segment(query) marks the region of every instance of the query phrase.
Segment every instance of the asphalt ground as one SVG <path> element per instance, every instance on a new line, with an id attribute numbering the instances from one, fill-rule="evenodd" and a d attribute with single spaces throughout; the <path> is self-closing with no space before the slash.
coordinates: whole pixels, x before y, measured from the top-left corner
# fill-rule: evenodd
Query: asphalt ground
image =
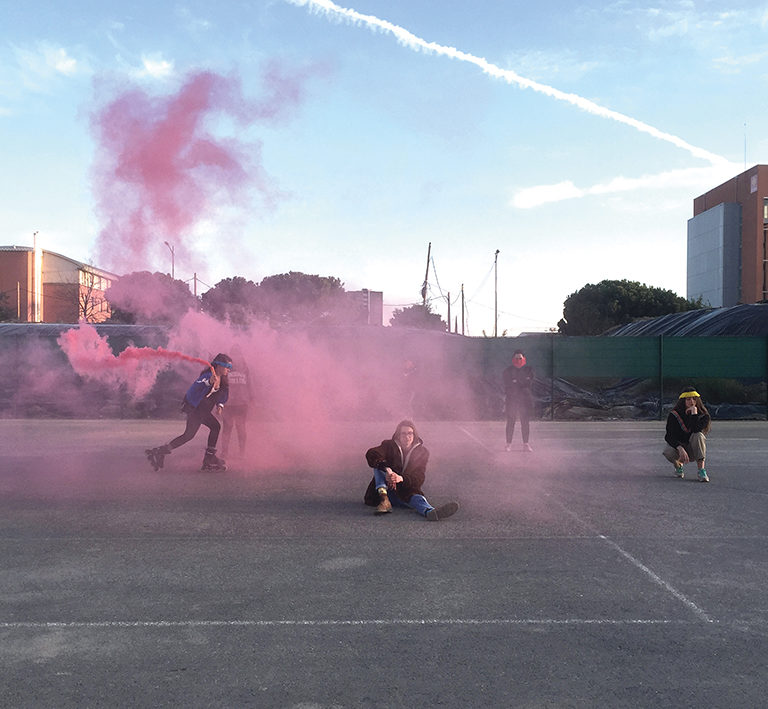
<path id="1" fill-rule="evenodd" d="M 433 505 L 456 499 L 462 507 L 453 518 L 433 524 L 404 509 L 379 517 L 361 503 L 370 474 L 362 458 L 365 449 L 391 434 L 395 422 L 338 423 L 344 437 L 337 460 L 287 471 L 256 471 L 244 460 L 222 473 L 199 472 L 204 433 L 170 457 L 163 472 L 149 469 L 142 448 L 180 432 L 179 422 L 2 420 L 0 488 L 0 704 L 4 707 L 282 707 L 300 709 L 357 707 L 764 707 L 768 701 L 768 439 L 765 422 L 716 422 L 708 439 L 710 484 L 697 483 L 693 464 L 680 481 L 662 456 L 662 422 L 569 423 L 533 422 L 530 453 L 504 450 L 502 422 L 428 422 L 419 429 L 432 455 L 425 491 Z M 268 440 L 301 442 L 301 427 L 272 424 L 251 429 L 251 447 Z"/>

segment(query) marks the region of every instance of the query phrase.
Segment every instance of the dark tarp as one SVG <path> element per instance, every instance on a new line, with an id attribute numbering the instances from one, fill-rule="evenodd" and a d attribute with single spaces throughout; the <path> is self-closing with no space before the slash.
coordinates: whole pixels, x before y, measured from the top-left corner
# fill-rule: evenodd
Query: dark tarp
<path id="1" fill-rule="evenodd" d="M 768 336 L 768 303 L 738 305 L 724 308 L 702 309 L 672 314 L 634 322 L 606 331 L 605 336 L 678 336 L 682 337 L 703 336 Z"/>

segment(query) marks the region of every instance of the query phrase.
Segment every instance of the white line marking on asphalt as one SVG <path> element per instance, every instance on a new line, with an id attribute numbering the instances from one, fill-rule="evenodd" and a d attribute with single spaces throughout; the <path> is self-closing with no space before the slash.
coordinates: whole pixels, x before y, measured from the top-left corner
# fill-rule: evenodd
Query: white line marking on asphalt
<path id="1" fill-rule="evenodd" d="M 710 623 L 714 620 L 693 602 L 646 566 L 623 549 L 615 542 L 603 535 L 598 536 L 606 542 L 635 566 L 646 574 L 655 582 L 664 588 L 676 598 L 686 605 L 697 615 L 703 620 Z"/>
<path id="2" fill-rule="evenodd" d="M 459 426 L 459 429 L 489 453 L 494 453 L 495 451 L 490 448 L 473 434 L 467 430 L 463 427 Z"/>
<path id="3" fill-rule="evenodd" d="M 712 618 L 692 601 L 666 581 L 621 547 L 615 542 L 593 528 L 559 501 L 546 492 L 549 498 L 550 497 L 570 516 L 585 528 L 591 531 L 600 539 L 607 543 L 633 565 L 644 573 L 652 580 L 685 605 L 701 619 L 709 623 L 714 622 Z M 470 432 L 463 427 L 459 427 L 465 434 L 474 440 L 487 451 L 492 452 L 486 445 Z"/>
<path id="4" fill-rule="evenodd" d="M 512 618 L 470 619 L 454 618 L 436 619 L 399 619 L 283 620 L 172 620 L 144 621 L 139 620 L 125 621 L 30 621 L 0 622 L 0 629 L 85 629 L 112 628 L 235 627 L 276 627 L 291 626 L 314 627 L 343 626 L 488 626 L 575 626 L 598 625 L 614 626 L 631 625 L 687 625 L 687 621 L 663 619 L 598 619 L 580 618 L 558 619 L 516 619 Z"/>
<path id="5" fill-rule="evenodd" d="M 693 611 L 698 617 L 707 622 L 714 622 L 710 616 L 693 602 L 637 559 L 611 539 L 600 533 L 574 513 L 562 503 L 547 493 L 554 501 L 559 506 L 570 516 L 585 528 L 593 532 L 600 539 L 604 541 L 636 567 L 642 571 L 657 584 L 663 588 Z"/>

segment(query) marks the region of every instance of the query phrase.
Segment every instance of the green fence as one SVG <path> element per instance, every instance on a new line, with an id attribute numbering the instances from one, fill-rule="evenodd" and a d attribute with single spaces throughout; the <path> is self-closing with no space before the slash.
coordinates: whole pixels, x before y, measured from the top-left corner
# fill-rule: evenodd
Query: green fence
<path id="1" fill-rule="evenodd" d="M 665 403 L 674 399 L 676 389 L 687 382 L 706 390 L 705 382 L 714 392 L 733 391 L 741 386 L 740 398 L 749 397 L 751 402 L 730 402 L 763 407 L 762 414 L 768 416 L 768 402 L 766 398 L 766 382 L 768 378 L 768 337 L 573 337 L 548 334 L 484 340 L 485 353 L 483 365 L 489 378 L 500 380 L 503 369 L 510 364 L 514 349 L 522 349 L 536 372 L 539 385 L 546 381 L 550 384 L 550 413 L 553 418 L 558 396 L 556 382 L 562 379 L 582 383 L 586 390 L 596 391 L 619 380 L 634 379 L 643 380 L 642 390 L 655 393 L 658 404 L 658 415 L 662 414 Z M 729 387 L 724 384 L 725 379 L 737 383 Z"/>

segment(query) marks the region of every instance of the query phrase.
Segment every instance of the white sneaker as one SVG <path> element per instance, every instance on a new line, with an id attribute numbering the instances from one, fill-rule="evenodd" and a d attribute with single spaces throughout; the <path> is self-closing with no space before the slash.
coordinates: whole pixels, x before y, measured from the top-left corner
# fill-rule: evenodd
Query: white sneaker
<path id="1" fill-rule="evenodd" d="M 523 450 L 526 452 L 533 452 L 533 450 L 529 443 L 524 443 L 523 446 Z"/>
<path id="2" fill-rule="evenodd" d="M 505 449 L 506 452 L 510 452 L 512 449 L 512 448 L 511 444 L 506 444 Z"/>

